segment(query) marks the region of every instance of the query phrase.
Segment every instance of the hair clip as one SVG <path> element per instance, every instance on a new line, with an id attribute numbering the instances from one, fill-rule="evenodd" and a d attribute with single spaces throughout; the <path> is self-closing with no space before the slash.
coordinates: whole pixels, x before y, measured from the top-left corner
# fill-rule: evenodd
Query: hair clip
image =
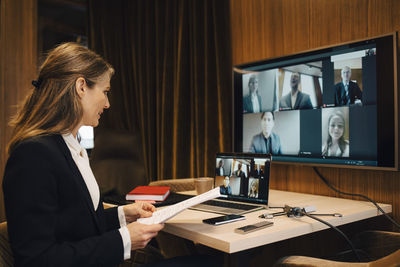
<path id="1" fill-rule="evenodd" d="M 38 80 L 32 80 L 32 84 L 36 89 L 40 89 L 39 88 L 41 84 L 41 80 L 40 79 Z"/>

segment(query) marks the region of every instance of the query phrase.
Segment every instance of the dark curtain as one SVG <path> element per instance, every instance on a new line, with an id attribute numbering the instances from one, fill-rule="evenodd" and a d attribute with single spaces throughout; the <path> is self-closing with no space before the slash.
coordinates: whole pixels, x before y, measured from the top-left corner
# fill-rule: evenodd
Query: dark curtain
<path id="1" fill-rule="evenodd" d="M 90 47 L 103 56 L 114 66 L 116 73 L 112 81 L 111 107 L 102 118 L 101 127 L 116 129 L 125 129 L 133 132 L 140 131 L 143 143 L 137 145 L 142 147 L 145 166 L 149 180 L 187 177 L 214 176 L 215 164 L 215 153 L 219 151 L 232 151 L 232 104 L 232 59 L 229 10 L 229 0 L 130 0 L 89 0 L 90 35 L 89 40 Z"/>

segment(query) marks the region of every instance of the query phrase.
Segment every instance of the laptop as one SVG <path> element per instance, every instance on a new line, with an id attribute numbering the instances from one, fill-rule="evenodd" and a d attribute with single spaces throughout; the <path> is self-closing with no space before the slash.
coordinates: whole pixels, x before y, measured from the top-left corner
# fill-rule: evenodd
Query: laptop
<path id="1" fill-rule="evenodd" d="M 191 209 L 222 214 L 243 214 L 266 208 L 268 207 L 269 185 L 271 158 L 270 154 L 231 153 L 217 153 L 215 162 L 216 164 L 215 172 L 214 187 L 220 187 L 221 197 L 201 203 L 190 208 Z"/>

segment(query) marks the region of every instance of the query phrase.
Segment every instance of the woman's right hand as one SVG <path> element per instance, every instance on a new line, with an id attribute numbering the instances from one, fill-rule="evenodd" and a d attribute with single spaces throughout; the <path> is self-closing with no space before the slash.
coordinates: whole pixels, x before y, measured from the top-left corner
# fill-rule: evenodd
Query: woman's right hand
<path id="1" fill-rule="evenodd" d="M 137 249 L 144 248 L 152 238 L 156 236 L 161 229 L 163 229 L 164 225 L 165 224 L 156 224 L 150 225 L 142 224 L 138 222 L 134 222 L 127 225 L 128 230 L 130 234 L 131 242 L 131 250 L 135 250 Z"/>

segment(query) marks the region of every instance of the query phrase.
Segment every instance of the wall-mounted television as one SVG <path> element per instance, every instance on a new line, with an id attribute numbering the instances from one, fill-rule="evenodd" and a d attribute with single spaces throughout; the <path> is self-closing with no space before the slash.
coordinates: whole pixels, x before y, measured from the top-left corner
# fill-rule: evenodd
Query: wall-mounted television
<path id="1" fill-rule="evenodd" d="M 234 148 L 235 152 L 266 153 L 272 154 L 272 162 L 305 164 L 307 165 L 392 170 L 398 170 L 398 109 L 397 32 L 387 35 L 330 46 L 286 56 L 238 65 L 233 67 L 234 107 Z"/>

